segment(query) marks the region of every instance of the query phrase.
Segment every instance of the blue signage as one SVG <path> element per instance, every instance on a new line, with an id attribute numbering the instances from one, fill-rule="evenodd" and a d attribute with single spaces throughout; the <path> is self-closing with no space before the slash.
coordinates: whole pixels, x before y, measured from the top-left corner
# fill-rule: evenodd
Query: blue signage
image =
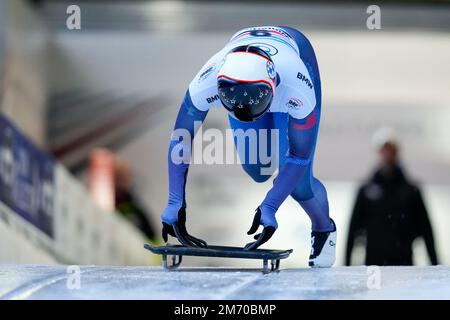
<path id="1" fill-rule="evenodd" d="M 37 148 L 19 131 L 15 127 L 10 121 L 0 114 L 0 201 L 10 208 L 17 214 L 32 224 L 53 239 L 54 187 L 55 189 L 54 173 L 55 163 L 52 157 L 43 152 Z"/>

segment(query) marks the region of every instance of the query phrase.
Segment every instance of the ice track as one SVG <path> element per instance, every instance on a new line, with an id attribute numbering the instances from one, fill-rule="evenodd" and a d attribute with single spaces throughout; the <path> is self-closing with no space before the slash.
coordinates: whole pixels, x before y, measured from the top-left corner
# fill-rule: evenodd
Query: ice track
<path id="1" fill-rule="evenodd" d="M 0 265 L 0 299 L 7 299 L 450 299 L 450 267 L 383 267 L 378 270 L 365 267 L 338 267 L 330 269 L 285 269 L 276 274 L 264 275 L 258 270 L 190 268 L 182 268 L 177 271 L 164 271 L 160 268 L 150 267 L 112 267 L 80 266 L 80 289 L 69 289 L 68 284 L 70 280 L 66 266 Z M 377 273 L 381 281 L 377 282 Z"/>

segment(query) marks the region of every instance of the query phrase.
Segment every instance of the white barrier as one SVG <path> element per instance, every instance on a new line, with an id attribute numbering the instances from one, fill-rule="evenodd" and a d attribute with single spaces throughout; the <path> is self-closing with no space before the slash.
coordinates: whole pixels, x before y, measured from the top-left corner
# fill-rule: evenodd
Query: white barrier
<path id="1" fill-rule="evenodd" d="M 54 235 L 53 239 L 15 213 L 8 207 L 0 201 L 0 235 L 2 244 L 0 248 L 0 263 L 44 263 L 49 264 L 59 262 L 81 264 L 117 265 L 142 265 L 153 264 L 149 253 L 143 249 L 143 245 L 146 241 L 145 237 L 132 225 L 115 213 L 104 212 L 97 207 L 90 197 L 83 185 L 68 173 L 62 165 L 56 165 L 55 171 L 54 226 Z M 154 258 L 153 263 L 158 262 Z"/>
<path id="2" fill-rule="evenodd" d="M 115 213 L 104 212 L 97 207 L 82 184 L 70 175 L 62 165 L 57 165 L 55 169 L 55 189 L 54 244 L 56 253 L 68 261 L 85 264 L 135 265 L 149 263 L 148 253 L 144 251 L 143 245 L 146 240 L 139 231 Z"/>
<path id="3" fill-rule="evenodd" d="M 38 230 L 37 230 L 31 225 L 19 217 L 0 201 L 0 235 L 1 239 L 0 252 L 0 263 L 15 263 L 19 264 L 28 263 L 51 264 L 57 263 L 57 261 L 51 253 L 42 246 L 42 241 L 46 241 L 45 237 L 43 238 L 38 238 L 43 234 Z"/>

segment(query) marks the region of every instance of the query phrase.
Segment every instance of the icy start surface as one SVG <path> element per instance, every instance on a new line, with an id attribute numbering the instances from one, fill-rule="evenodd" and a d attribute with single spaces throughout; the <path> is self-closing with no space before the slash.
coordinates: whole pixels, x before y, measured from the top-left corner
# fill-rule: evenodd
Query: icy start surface
<path id="1" fill-rule="evenodd" d="M 76 289 L 77 281 L 65 266 L 0 265 L 0 299 L 7 299 L 450 299 L 450 267 L 384 267 L 377 269 L 362 267 L 339 267 L 328 269 L 286 269 L 276 273 L 264 275 L 258 270 L 183 268 L 176 271 L 165 271 L 160 268 L 150 267 L 111 267 L 81 266 L 79 277 L 80 289 Z"/>

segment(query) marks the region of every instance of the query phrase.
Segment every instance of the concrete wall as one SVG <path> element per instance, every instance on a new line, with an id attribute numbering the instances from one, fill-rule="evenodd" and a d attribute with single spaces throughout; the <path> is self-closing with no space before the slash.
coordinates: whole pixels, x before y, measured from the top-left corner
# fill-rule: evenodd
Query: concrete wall
<path id="1" fill-rule="evenodd" d="M 45 147 L 45 116 L 47 91 L 46 86 L 46 66 L 49 35 L 44 22 L 29 6 L 28 2 L 20 0 L 2 0 L 4 20 L 1 28 L 5 38 L 4 73 L 4 93 L 0 109 L 6 115 L 39 146 Z"/>

